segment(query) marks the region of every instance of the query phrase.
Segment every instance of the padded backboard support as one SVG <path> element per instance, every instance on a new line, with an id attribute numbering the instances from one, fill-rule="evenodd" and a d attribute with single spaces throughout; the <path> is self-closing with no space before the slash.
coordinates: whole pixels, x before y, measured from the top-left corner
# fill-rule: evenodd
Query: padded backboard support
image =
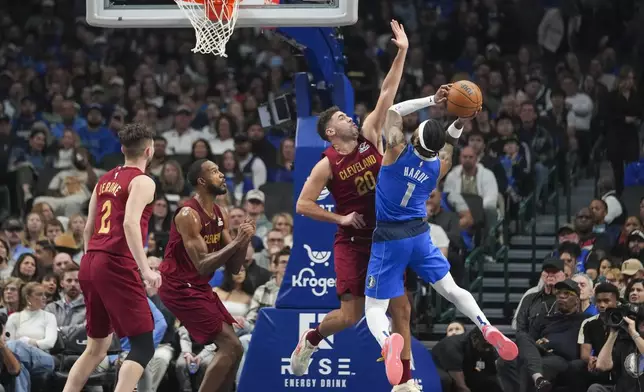
<path id="1" fill-rule="evenodd" d="M 284 1 L 278 5 L 265 5 L 263 0 L 245 0 L 240 4 L 239 15 L 236 27 L 306 27 L 341 26 L 354 24 L 358 18 L 358 0 L 335 0 L 334 4 L 329 4 L 324 1 L 308 1 L 304 0 L 294 5 L 292 0 Z M 190 22 L 172 1 L 165 4 L 130 4 L 126 1 L 115 3 L 109 0 L 87 0 L 87 21 L 91 26 L 117 28 L 180 28 L 191 27 Z"/>

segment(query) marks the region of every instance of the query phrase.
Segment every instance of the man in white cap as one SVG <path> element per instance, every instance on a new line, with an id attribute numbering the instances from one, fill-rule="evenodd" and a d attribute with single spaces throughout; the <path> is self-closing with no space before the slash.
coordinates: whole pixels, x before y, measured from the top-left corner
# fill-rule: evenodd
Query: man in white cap
<path id="1" fill-rule="evenodd" d="M 245 199 L 244 209 L 245 209 L 249 217 L 253 218 L 256 223 L 256 231 L 255 235 L 260 238 L 263 239 L 272 228 L 272 225 L 264 213 L 265 207 L 265 196 L 264 192 L 258 189 L 254 189 L 247 192 Z"/>

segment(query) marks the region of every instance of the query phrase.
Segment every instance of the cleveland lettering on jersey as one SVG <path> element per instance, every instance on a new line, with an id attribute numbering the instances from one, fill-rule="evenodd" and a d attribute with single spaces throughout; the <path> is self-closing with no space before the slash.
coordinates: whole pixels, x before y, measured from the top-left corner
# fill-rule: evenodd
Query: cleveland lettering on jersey
<path id="1" fill-rule="evenodd" d="M 221 233 L 216 233 L 218 234 L 208 234 L 203 236 L 203 238 L 207 245 L 213 245 L 219 243 L 219 242 L 221 238 Z"/>
<path id="2" fill-rule="evenodd" d="M 373 154 L 368 156 L 360 161 L 351 165 L 344 169 L 338 172 L 338 174 L 341 180 L 345 180 L 357 174 L 358 174 L 375 165 L 379 162 Z"/>

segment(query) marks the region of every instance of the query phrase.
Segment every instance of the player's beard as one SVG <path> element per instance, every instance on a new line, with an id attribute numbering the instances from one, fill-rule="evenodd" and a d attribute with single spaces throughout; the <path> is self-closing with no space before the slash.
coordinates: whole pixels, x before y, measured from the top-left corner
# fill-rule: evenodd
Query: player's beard
<path id="1" fill-rule="evenodd" d="M 215 186 L 217 185 L 210 183 L 212 184 L 208 184 L 207 188 L 206 188 L 208 193 L 214 197 L 225 194 L 227 193 L 227 189 L 223 183 L 222 186 Z"/>

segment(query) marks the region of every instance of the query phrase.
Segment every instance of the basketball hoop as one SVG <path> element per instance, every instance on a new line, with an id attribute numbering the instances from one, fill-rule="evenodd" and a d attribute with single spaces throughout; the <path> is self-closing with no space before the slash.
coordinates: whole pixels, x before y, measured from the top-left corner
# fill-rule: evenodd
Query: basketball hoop
<path id="1" fill-rule="evenodd" d="M 226 46 L 234 31 L 238 15 L 239 6 L 242 0 L 175 0 L 176 4 L 187 17 L 195 30 L 196 40 L 195 46 L 192 50 L 193 53 L 213 54 L 224 57 L 228 57 L 225 52 Z M 264 4 L 279 4 L 279 0 L 264 0 Z"/>

